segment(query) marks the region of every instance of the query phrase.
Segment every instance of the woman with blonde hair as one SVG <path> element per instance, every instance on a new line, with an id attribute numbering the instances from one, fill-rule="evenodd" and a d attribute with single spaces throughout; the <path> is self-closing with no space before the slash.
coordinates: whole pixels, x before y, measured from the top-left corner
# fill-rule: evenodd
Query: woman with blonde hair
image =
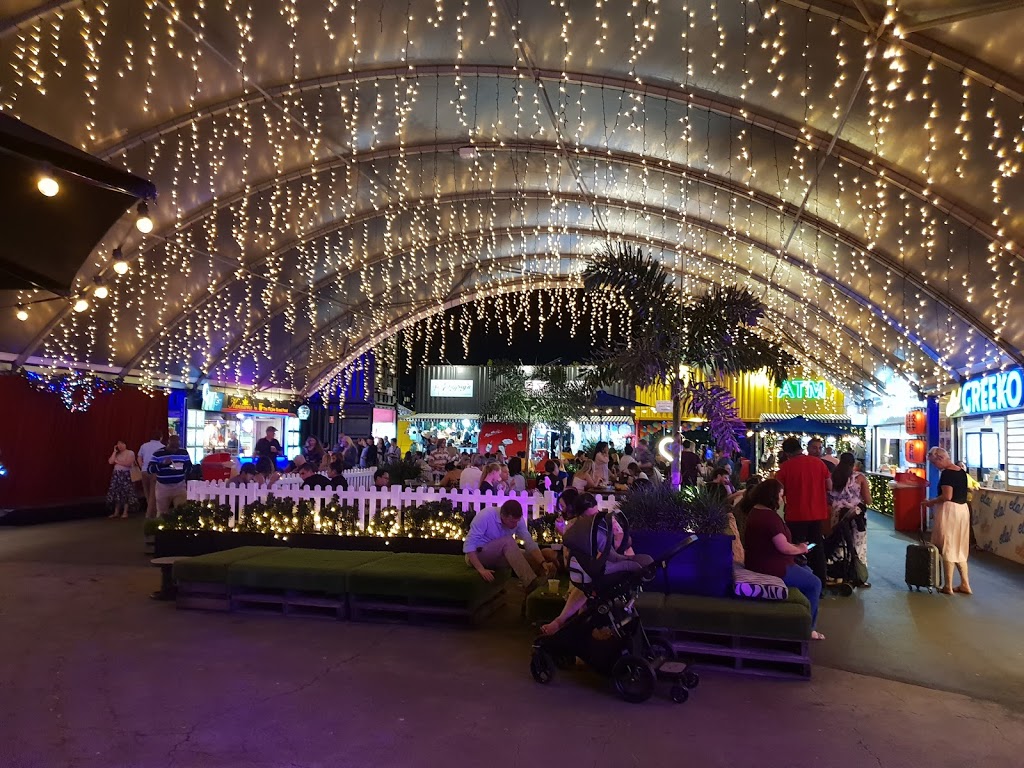
<path id="1" fill-rule="evenodd" d="M 967 503 L 969 490 L 966 471 L 952 461 L 947 451 L 938 447 L 932 447 L 927 454 L 928 461 L 941 472 L 939 480 L 939 496 L 922 502 L 924 507 L 936 507 L 934 517 L 931 541 L 940 551 L 943 561 L 945 579 L 942 592 L 949 595 L 956 593 L 968 595 L 972 594 L 969 580 L 967 560 L 970 547 L 970 513 Z M 960 585 L 954 588 L 952 584 L 954 568 L 960 573 Z"/>
<path id="2" fill-rule="evenodd" d="M 585 458 L 581 462 L 579 467 L 573 476 L 572 487 L 582 493 L 598 484 L 593 474 L 594 470 L 594 463 L 590 458 Z"/>

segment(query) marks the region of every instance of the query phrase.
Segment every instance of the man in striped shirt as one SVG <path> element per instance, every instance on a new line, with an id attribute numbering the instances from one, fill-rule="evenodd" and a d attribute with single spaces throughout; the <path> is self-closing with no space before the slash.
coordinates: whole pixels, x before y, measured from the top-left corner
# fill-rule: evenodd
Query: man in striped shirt
<path id="1" fill-rule="evenodd" d="M 187 477 L 193 465 L 186 450 L 180 447 L 180 438 L 176 435 L 171 435 L 165 448 L 154 453 L 146 471 L 156 476 L 156 500 L 157 516 L 161 518 L 165 516 L 170 508 L 182 505 L 187 501 Z"/>

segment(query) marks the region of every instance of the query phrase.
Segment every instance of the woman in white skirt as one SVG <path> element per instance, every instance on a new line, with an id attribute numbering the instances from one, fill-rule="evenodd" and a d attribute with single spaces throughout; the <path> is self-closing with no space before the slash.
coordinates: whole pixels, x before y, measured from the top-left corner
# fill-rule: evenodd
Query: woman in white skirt
<path id="1" fill-rule="evenodd" d="M 934 446 L 928 453 L 928 461 L 941 472 L 939 483 L 939 496 L 924 502 L 924 507 L 936 507 L 931 542 L 941 551 L 945 576 L 942 592 L 946 594 L 973 594 L 969 583 L 967 559 L 970 547 L 970 512 L 967 504 L 968 494 L 967 472 L 951 461 L 948 451 Z M 960 585 L 954 588 L 952 584 L 954 565 L 960 574 Z"/>

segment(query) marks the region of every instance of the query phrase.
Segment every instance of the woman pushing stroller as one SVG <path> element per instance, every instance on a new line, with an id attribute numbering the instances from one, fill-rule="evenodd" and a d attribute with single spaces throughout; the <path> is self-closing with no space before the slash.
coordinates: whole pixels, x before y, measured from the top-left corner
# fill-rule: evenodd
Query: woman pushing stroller
<path id="1" fill-rule="evenodd" d="M 562 541 L 572 554 L 569 561 L 570 586 L 565 605 L 557 618 L 541 627 L 541 632 L 547 636 L 558 632 L 569 618 L 578 613 L 586 604 L 587 596 L 583 588 L 591 582 L 591 578 L 583 564 L 579 562 L 579 553 L 590 550 L 591 526 L 579 523 L 584 518 L 595 518 L 599 511 L 595 497 L 588 492 L 575 497 L 570 506 L 559 504 L 567 521 Z M 626 538 L 623 529 L 614 516 L 609 516 L 613 540 L 604 571 L 605 577 L 638 571 L 654 562 L 649 555 L 636 555 Z M 600 543 L 596 557 L 600 558 Z"/>

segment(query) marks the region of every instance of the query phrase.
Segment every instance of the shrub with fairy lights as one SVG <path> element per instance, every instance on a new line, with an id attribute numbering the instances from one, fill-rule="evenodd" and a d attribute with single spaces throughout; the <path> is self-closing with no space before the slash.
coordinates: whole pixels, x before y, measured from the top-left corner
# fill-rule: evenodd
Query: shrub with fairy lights
<path id="1" fill-rule="evenodd" d="M 184 504 L 173 508 L 158 523 L 158 528 L 164 530 L 215 531 L 228 531 L 231 511 L 227 505 L 219 504 L 211 500 L 202 501 L 190 500 Z"/>
<path id="2" fill-rule="evenodd" d="M 549 544 L 561 541 L 561 537 L 556 528 L 557 515 L 549 513 L 528 521 L 528 528 L 537 542 Z"/>
<path id="3" fill-rule="evenodd" d="M 366 536 L 419 538 L 460 540 L 464 538 L 469 528 L 470 518 L 462 512 L 454 508 L 450 500 L 445 500 L 427 502 L 400 510 L 393 507 L 386 507 L 374 513 L 365 530 Z"/>

